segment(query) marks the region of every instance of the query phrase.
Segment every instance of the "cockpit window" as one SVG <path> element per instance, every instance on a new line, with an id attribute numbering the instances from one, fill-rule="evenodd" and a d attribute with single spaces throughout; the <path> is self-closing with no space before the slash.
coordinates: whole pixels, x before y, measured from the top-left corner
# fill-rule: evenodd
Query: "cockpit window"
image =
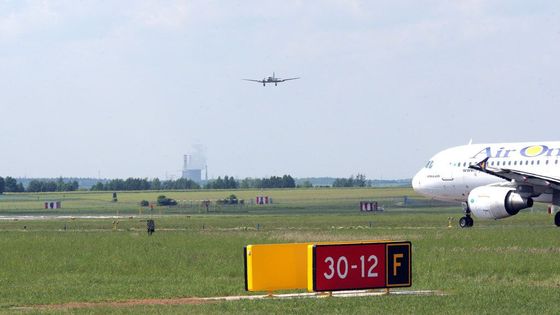
<path id="1" fill-rule="evenodd" d="M 433 160 L 430 160 L 430 162 L 429 160 L 425 166 L 425 168 L 432 168 L 433 164 Z"/>

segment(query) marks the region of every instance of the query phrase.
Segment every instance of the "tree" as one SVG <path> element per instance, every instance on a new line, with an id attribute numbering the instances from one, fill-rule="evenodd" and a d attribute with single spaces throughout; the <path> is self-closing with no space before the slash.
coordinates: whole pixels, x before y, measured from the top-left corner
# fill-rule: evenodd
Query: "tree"
<path id="1" fill-rule="evenodd" d="M 154 190 L 160 190 L 161 188 L 161 183 L 159 179 L 158 178 L 154 178 L 151 183 L 151 189 Z"/>
<path id="2" fill-rule="evenodd" d="M 281 188 L 296 188 L 295 181 L 291 176 L 292 175 L 284 175 L 282 178 L 282 184 Z"/>
<path id="3" fill-rule="evenodd" d="M 98 182 L 90 188 L 92 189 L 90 190 L 95 191 L 104 191 L 105 189 L 105 187 L 103 183 L 102 182 Z"/>
<path id="4" fill-rule="evenodd" d="M 5 192 L 19 192 L 18 190 L 18 186 L 17 181 L 13 178 L 9 176 L 8 175 L 5 179 Z"/>
<path id="5" fill-rule="evenodd" d="M 239 183 L 237 182 L 233 176 L 229 177 L 229 180 L 226 175 L 225 184 L 225 188 L 232 189 L 237 189 L 239 187 Z"/>
<path id="6" fill-rule="evenodd" d="M 313 186 L 313 185 L 309 180 L 305 180 L 301 185 L 302 188 L 312 188 Z"/>
<path id="7" fill-rule="evenodd" d="M 332 186 L 335 187 L 366 187 L 367 183 L 367 181 L 365 175 L 358 173 L 355 178 L 353 175 L 348 178 L 336 178 Z"/>
<path id="8" fill-rule="evenodd" d="M 69 183 L 67 192 L 68 191 L 75 191 L 79 189 L 79 185 L 78 181 L 75 180 L 70 183 Z"/>
<path id="9" fill-rule="evenodd" d="M 358 173 L 355 178 L 355 181 L 354 186 L 361 187 L 366 187 L 367 179 L 366 181 L 366 176 L 362 174 Z"/>
<path id="10" fill-rule="evenodd" d="M 59 177 L 56 182 L 56 191 L 65 191 L 66 185 L 62 177 Z"/>
<path id="11" fill-rule="evenodd" d="M 352 175 L 350 178 L 336 178 L 332 186 L 335 187 L 352 187 L 354 182 L 354 179 Z"/>
<path id="12" fill-rule="evenodd" d="M 31 180 L 28 185 L 27 190 L 27 191 L 32 192 L 39 192 L 43 191 L 43 185 L 41 181 L 35 180 Z"/>
<path id="13" fill-rule="evenodd" d="M 4 178 L 0 177 L 0 194 L 3 194 L 5 190 L 5 183 Z"/>

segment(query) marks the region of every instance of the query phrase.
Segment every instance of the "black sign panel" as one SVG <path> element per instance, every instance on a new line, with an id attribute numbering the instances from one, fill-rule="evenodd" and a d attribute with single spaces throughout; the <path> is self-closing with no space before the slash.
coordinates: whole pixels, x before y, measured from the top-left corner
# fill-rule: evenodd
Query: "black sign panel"
<path id="1" fill-rule="evenodd" d="M 411 242 L 404 242 L 402 243 L 390 243 L 386 244 L 386 262 L 387 266 L 386 270 L 387 278 L 387 287 L 404 287 L 412 285 L 411 276 Z"/>

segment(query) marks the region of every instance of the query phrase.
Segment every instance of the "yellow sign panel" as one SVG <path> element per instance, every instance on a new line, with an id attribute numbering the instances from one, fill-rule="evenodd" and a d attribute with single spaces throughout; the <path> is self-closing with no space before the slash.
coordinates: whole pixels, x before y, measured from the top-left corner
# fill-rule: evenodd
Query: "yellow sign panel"
<path id="1" fill-rule="evenodd" d="M 251 291 L 268 291 L 298 289 L 305 289 L 307 286 L 307 247 L 309 243 L 295 243 L 291 244 L 272 244 L 250 245 L 246 246 L 245 250 L 246 268 L 246 290 Z"/>

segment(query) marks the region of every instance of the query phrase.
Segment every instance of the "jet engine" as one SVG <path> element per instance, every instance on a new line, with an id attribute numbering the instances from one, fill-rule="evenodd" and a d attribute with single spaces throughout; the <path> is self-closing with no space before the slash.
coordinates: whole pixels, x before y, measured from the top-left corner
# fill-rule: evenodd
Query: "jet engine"
<path id="1" fill-rule="evenodd" d="M 507 187 L 487 186 L 483 186 L 475 188 L 471 191 L 468 197 L 468 202 L 469 208 L 475 216 L 480 218 L 499 219 L 515 215 L 521 210 L 532 207 L 533 205 L 533 199 L 529 197 L 523 197 L 512 188 Z"/>

